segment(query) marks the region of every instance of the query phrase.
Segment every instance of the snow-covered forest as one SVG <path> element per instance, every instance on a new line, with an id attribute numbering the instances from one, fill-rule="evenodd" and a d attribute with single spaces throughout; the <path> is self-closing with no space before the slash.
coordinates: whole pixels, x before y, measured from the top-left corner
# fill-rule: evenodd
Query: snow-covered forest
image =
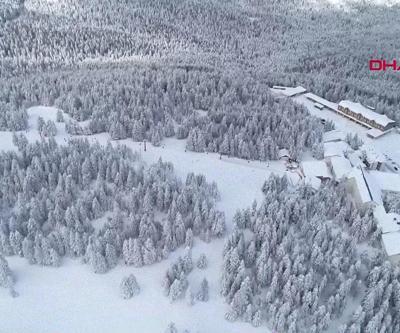
<path id="1" fill-rule="evenodd" d="M 23 108 L 30 105 L 46 104 L 55 105 L 71 116 L 73 120 L 68 125 L 68 131 L 73 134 L 88 134 L 108 132 L 113 139 L 131 138 L 135 141 L 146 140 L 157 146 L 163 138 L 174 136 L 180 139 L 188 138 L 187 145 L 188 150 L 200 152 L 209 151 L 247 159 L 268 160 L 277 159 L 279 149 L 286 148 L 290 150 L 292 156 L 299 157 L 304 149 L 313 147 L 321 141 L 323 129 L 318 119 L 310 116 L 304 108 L 288 100 L 277 99 L 271 95 L 266 85 L 249 78 L 236 78 L 230 75 L 173 68 L 169 69 L 159 68 L 155 69 L 137 66 L 116 66 L 113 70 L 98 68 L 78 74 L 74 72 L 65 72 L 33 77 L 29 80 L 10 79 L 1 84 L 0 98 L 8 103 L 4 105 L 5 110 L 9 107 L 11 111 L 4 113 L 4 127 L 8 124 L 9 129 L 16 130 L 23 128 L 26 123 Z M 81 127 L 78 121 L 87 121 L 87 125 Z"/>
<path id="2" fill-rule="evenodd" d="M 380 249 L 379 236 L 373 216 L 369 210 L 359 211 L 354 207 L 343 186 L 329 183 L 315 191 L 310 187 L 291 189 L 286 178 L 272 176 L 263 186 L 265 201 L 258 207 L 256 203 L 250 208 L 237 212 L 234 219 L 235 228 L 225 244 L 221 292 L 231 306 L 226 315 L 227 320 L 243 320 L 258 326 L 267 321 L 277 332 L 321 332 L 330 328 L 337 332 L 397 332 L 400 328 L 399 305 L 400 285 L 400 270 L 384 260 Z M 358 244 L 363 244 L 364 252 Z"/>
<path id="3" fill-rule="evenodd" d="M 83 331 L 221 333 L 285 332 L 400 333 L 400 269 L 386 259 L 372 205 L 361 206 L 350 194 L 349 183 L 325 175 L 324 147 L 324 133 L 334 129 L 338 121 L 317 118 L 323 111 L 318 107 L 313 110 L 269 88 L 275 85 L 300 86 L 335 103 L 345 99 L 361 102 L 399 122 L 400 83 L 397 71 L 371 72 L 368 65 L 371 58 L 391 60 L 398 58 L 400 5 L 397 0 L 175 0 L 0 0 L 0 311 L 7 319 L 0 321 L 0 331 L 25 332 Z M 371 140 L 348 127 L 343 143 L 360 152 Z M 383 206 L 389 214 L 400 214 L 400 195 L 387 190 L 383 195 Z M 318 159 L 321 174 L 315 175 L 319 189 L 306 184 L 310 177 L 302 168 L 303 161 L 312 165 Z M 44 318 L 40 306 L 56 318 Z"/>
<path id="4" fill-rule="evenodd" d="M 399 27 L 391 22 L 397 22 L 400 9 L 396 6 L 375 6 L 373 1 L 347 1 L 345 11 L 327 1 L 298 0 L 282 1 L 179 1 L 90 1 L 64 0 L 55 2 L 44 0 L 6 0 L 0 7 L 0 22 L 3 32 L 0 36 L 0 77 L 5 78 L 23 73 L 31 73 L 64 68 L 85 70 L 94 62 L 109 68 L 112 62 L 132 62 L 144 64 L 154 63 L 180 67 L 189 70 L 212 71 L 223 70 L 248 73 L 269 84 L 300 84 L 330 100 L 359 99 L 398 120 L 396 109 L 399 85 L 397 73 L 392 71 L 371 73 L 368 66 L 369 59 L 374 58 L 393 60 L 397 57 Z"/>
<path id="5" fill-rule="evenodd" d="M 15 135 L 15 141 L 20 153 L 0 153 L 0 199 L 1 215 L 0 252 L 6 255 L 21 255 L 32 264 L 59 266 L 64 256 L 83 257 L 96 273 L 104 273 L 118 264 L 119 258 L 126 264 L 138 267 L 151 264 L 168 257 L 169 253 L 198 235 L 207 242 L 214 237 L 221 237 L 225 230 L 224 215 L 215 209 L 215 200 L 219 197 L 215 184 L 207 184 L 204 176 L 189 174 L 184 184 L 174 176 L 173 166 L 162 161 L 146 169 L 138 157 L 122 146 L 115 149 L 110 146 L 103 148 L 81 140 L 71 141 L 67 147 L 59 147 L 53 139 L 34 144 L 28 144 L 25 137 Z M 108 211 L 113 211 L 112 217 L 99 222 Z"/>

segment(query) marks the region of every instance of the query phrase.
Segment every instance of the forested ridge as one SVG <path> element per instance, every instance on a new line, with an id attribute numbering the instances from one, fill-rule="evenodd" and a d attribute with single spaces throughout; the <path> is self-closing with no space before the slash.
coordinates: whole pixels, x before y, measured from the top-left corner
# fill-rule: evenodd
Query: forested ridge
<path id="1" fill-rule="evenodd" d="M 22 82 L 18 79 L 9 79 L 1 85 L 0 97 L 4 102 L 3 107 L 5 111 L 0 118 L 0 124 L 18 131 L 27 125 L 25 108 L 32 105 L 48 104 L 55 105 L 72 117 L 72 121 L 68 122 L 67 129 L 71 134 L 91 134 L 108 132 L 113 140 L 130 138 L 135 141 L 149 140 L 154 146 L 159 146 L 163 138 L 175 136 L 179 139 L 188 139 L 186 147 L 190 150 L 200 152 L 208 151 L 248 159 L 265 160 L 278 159 L 278 149 L 288 148 L 293 157 L 300 157 L 304 150 L 317 147 L 322 140 L 323 127 L 315 117 L 310 116 L 305 108 L 287 100 L 275 98 L 269 91 L 268 86 L 246 76 L 237 77 L 221 73 L 195 70 L 189 71 L 180 68 L 115 65 L 110 72 L 110 67 L 97 66 L 86 72 L 65 71 L 32 78 Z M 80 126 L 79 121 L 89 121 L 85 126 Z"/>
<path id="2" fill-rule="evenodd" d="M 316 2 L 303 0 L 279 1 L 192 1 L 90 1 L 66 0 L 59 2 L 50 2 L 43 0 L 8 0 L 1 5 L 0 22 L 3 32 L 0 36 L 1 77 L 5 78 L 29 72 L 39 74 L 44 71 L 65 68 L 86 71 L 89 62 L 102 62 L 106 64 L 123 61 L 147 64 L 151 62 L 201 69 L 230 71 L 247 74 L 269 84 L 299 84 L 331 100 L 354 99 L 377 107 L 378 112 L 384 112 L 390 117 L 398 119 L 398 76 L 396 72 L 369 72 L 368 61 L 372 58 L 395 59 L 397 54 L 399 28 L 395 23 L 399 14 L 399 5 L 378 6 L 371 2 L 348 1 L 344 10 L 325 1 Z"/>

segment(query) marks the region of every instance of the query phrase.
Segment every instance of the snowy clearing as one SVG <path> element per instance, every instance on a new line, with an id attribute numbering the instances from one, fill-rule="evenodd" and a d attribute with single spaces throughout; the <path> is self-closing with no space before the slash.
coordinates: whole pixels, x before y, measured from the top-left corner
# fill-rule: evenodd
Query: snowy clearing
<path id="1" fill-rule="evenodd" d="M 29 142 L 33 142 L 42 139 L 37 129 L 38 118 L 41 117 L 46 121 L 50 120 L 54 121 L 57 129 L 57 133 L 56 138 L 57 142 L 61 144 L 66 142 L 70 138 L 70 134 L 66 133 L 65 127 L 65 123 L 60 123 L 56 122 L 56 117 L 58 109 L 54 107 L 44 106 L 36 106 L 28 109 L 27 111 L 29 116 L 28 125 L 28 130 L 22 132 L 27 138 Z M 13 145 L 12 138 L 14 133 L 7 131 L 0 131 L 0 150 L 14 150 L 17 148 Z M 67 114 L 63 113 L 65 121 L 69 119 L 69 117 Z"/>

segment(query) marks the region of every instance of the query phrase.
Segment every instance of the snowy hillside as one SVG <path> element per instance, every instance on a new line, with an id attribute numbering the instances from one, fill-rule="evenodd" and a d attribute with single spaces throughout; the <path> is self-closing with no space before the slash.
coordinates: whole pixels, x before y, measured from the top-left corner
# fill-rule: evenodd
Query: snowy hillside
<path id="1" fill-rule="evenodd" d="M 163 295 L 161 287 L 162 273 L 168 269 L 168 262 L 143 268 L 117 267 L 104 276 L 95 276 L 87 266 L 82 266 L 78 260 L 68 260 L 59 268 L 43 268 L 35 266 L 27 266 L 25 260 L 13 257 L 9 259 L 10 267 L 19 279 L 15 288 L 22 297 L 15 299 L 8 297 L 6 290 L 2 290 L 1 310 L 10 319 L 0 327 L 6 331 L 21 332 L 26 330 L 48 332 L 54 331 L 69 332 L 78 328 L 87 332 L 102 331 L 116 329 L 120 332 L 130 331 L 133 323 L 146 332 L 161 332 L 172 321 L 176 323 L 178 328 L 187 328 L 194 332 L 218 332 L 221 326 L 215 327 L 214 322 L 205 320 L 211 316 L 222 322 L 230 332 L 252 331 L 248 325 L 234 325 L 223 320 L 226 307 L 219 295 L 219 278 L 222 259 L 223 241 L 214 241 L 210 245 L 196 239 L 192 257 L 196 259 L 201 253 L 205 253 L 209 262 L 208 269 L 190 277 L 194 287 L 199 284 L 202 275 L 210 280 L 210 300 L 206 307 L 199 303 L 189 308 L 183 300 L 180 304 L 173 304 Z M 147 152 L 143 152 L 143 143 L 135 143 L 130 140 L 111 142 L 119 145 L 123 144 L 140 154 L 141 158 L 149 164 L 157 162 L 159 158 L 174 164 L 177 175 L 183 179 L 190 172 L 206 174 L 208 181 L 216 181 L 221 197 L 218 207 L 226 214 L 228 231 L 232 229 L 232 219 L 236 209 L 249 207 L 255 199 L 261 200 L 261 186 L 270 173 L 285 174 L 284 162 L 274 162 L 269 165 L 254 161 L 249 163 L 239 159 L 225 157 L 221 160 L 217 154 L 199 154 L 185 151 L 184 142 L 171 139 L 164 141 L 162 147 L 147 146 Z M 32 142 L 41 139 L 35 124 L 40 116 L 46 121 L 56 119 L 57 109 L 46 107 L 28 108 L 29 124 L 26 136 Z M 119 283 L 123 277 L 132 272 L 136 275 L 142 290 L 141 294 L 131 303 L 120 299 L 118 289 Z M 65 124 L 56 122 L 57 134 L 54 138 L 60 144 L 64 146 L 71 137 L 65 133 Z M 12 142 L 12 132 L 2 132 L 3 143 L 2 150 L 16 149 Z M 111 140 L 108 135 L 101 134 L 89 137 L 90 142 L 98 142 L 105 146 Z M 295 182 L 299 181 L 297 174 L 287 174 Z M 78 313 L 85 313 L 91 320 L 82 318 Z M 24 320 L 18 319 L 21 311 L 25 313 Z M 54 315 L 50 317 L 46 314 L 55 310 Z M 46 294 L 46 301 L 42 302 L 42 294 Z M 76 318 L 66 323 L 64 318 Z M 174 254 L 169 260 L 173 261 L 178 255 Z M 40 301 L 41 307 L 32 306 Z M 66 303 L 65 297 L 72 303 Z M 240 191 L 235 190 L 240 187 Z"/>
<path id="2" fill-rule="evenodd" d="M 278 333 L 400 333 L 400 123 L 400 83 L 396 70 L 370 71 L 369 60 L 380 59 L 391 62 L 398 56 L 400 3 L 396 0 L 275 0 L 269 1 L 247 0 L 124 0 L 8 0 L 0 2 L 0 314 L 0 332 L 47 332 L 246 333 L 255 332 Z"/>

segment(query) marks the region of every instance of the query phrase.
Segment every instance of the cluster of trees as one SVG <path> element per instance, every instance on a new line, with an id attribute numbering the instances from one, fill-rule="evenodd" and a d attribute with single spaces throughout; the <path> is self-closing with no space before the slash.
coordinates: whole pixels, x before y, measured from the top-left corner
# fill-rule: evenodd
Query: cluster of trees
<path id="1" fill-rule="evenodd" d="M 206 151 L 217 152 L 221 154 L 247 159 L 270 160 L 278 159 L 278 153 L 280 148 L 287 148 L 293 158 L 299 158 L 304 150 L 319 145 L 322 139 L 323 127 L 317 119 L 310 116 L 305 108 L 288 100 L 276 99 L 268 94 L 263 94 L 261 89 L 252 97 L 246 90 L 250 87 L 246 86 L 234 92 L 243 102 L 242 106 L 232 108 L 226 102 L 216 109 L 208 111 L 208 117 L 201 117 L 197 122 L 196 126 L 190 130 L 187 142 L 187 149 L 201 152 Z"/>
<path id="2" fill-rule="evenodd" d="M 190 247 L 188 246 L 183 257 L 179 257 L 171 266 L 167 271 L 164 277 L 162 284 L 165 296 L 169 297 L 171 303 L 176 301 L 185 297 L 188 305 L 192 307 L 196 300 L 202 302 L 207 302 L 209 298 L 209 291 L 208 282 L 205 277 L 202 281 L 199 289 L 195 294 L 189 285 L 188 278 L 189 273 L 193 270 L 194 266 Z M 207 260 L 204 254 L 200 256 L 196 266 L 200 269 L 205 269 L 207 264 Z"/>
<path id="3" fill-rule="evenodd" d="M 165 274 L 162 284 L 164 291 L 165 296 L 169 297 L 170 301 L 173 302 L 179 299 L 183 298 L 189 286 L 189 283 L 187 277 L 189 273 L 193 270 L 193 262 L 190 248 L 187 248 L 184 257 L 179 257 L 176 262 L 172 264 Z"/>
<path id="4" fill-rule="evenodd" d="M 209 185 L 202 175 L 188 174 L 184 184 L 175 176 L 172 165 L 161 161 L 146 168 L 137 156 L 124 146 L 112 147 L 110 143 L 104 148 L 97 144 L 91 146 L 87 140 L 72 140 L 67 146 L 58 146 L 52 137 L 30 145 L 23 135 L 15 135 L 14 140 L 19 152 L 1 152 L 0 157 L 0 254 L 24 256 L 31 264 L 59 266 L 63 256 L 80 257 L 98 273 L 103 273 L 116 265 L 121 257 L 127 265 L 141 266 L 154 263 L 167 257 L 169 253 L 185 243 L 193 242 L 193 236 L 199 236 L 208 242 L 214 237 L 221 237 L 225 231 L 224 215 L 214 208 L 218 193 L 215 183 Z M 113 211 L 112 218 L 106 218 L 105 213 Z"/>
<path id="5" fill-rule="evenodd" d="M 6 103 L 0 99 L 0 131 L 15 131 L 26 130 L 28 123 L 28 115 L 25 109 L 17 108 L 12 106 L 8 103 Z"/>
<path id="6" fill-rule="evenodd" d="M 353 134 L 352 133 L 348 133 L 346 136 L 345 141 L 349 144 L 352 149 L 357 150 L 361 147 L 364 143 L 360 137 L 359 137 L 357 133 Z"/>
<path id="7" fill-rule="evenodd" d="M 348 300 L 362 293 L 367 271 L 373 264 L 358 254 L 357 242 L 369 242 L 365 246 L 378 246 L 379 235 L 370 207 L 361 212 L 355 208 L 346 192 L 344 184 L 327 183 L 316 191 L 306 185 L 294 190 L 288 187 L 287 177 L 280 178 L 273 176 L 263 186 L 265 200 L 258 208 L 255 202 L 252 207 L 238 212 L 234 216 L 235 229 L 225 243 L 221 292 L 230 306 L 225 318 L 229 320 L 243 320 L 258 326 L 267 321 L 278 331 L 293 332 L 321 332 L 328 328 L 332 320 L 339 319 L 348 307 Z"/>
<path id="8" fill-rule="evenodd" d="M 349 323 L 341 326 L 339 330 L 340 333 L 368 332 L 381 332 L 394 333 L 400 331 L 400 271 L 399 267 L 393 268 L 389 262 L 373 267 L 365 280 L 366 284 L 366 290 L 362 299 L 361 303 L 352 316 Z"/>
<path id="9" fill-rule="evenodd" d="M 128 277 L 124 277 L 121 282 L 120 287 L 121 297 L 125 299 L 129 299 L 133 297 L 138 295 L 140 292 L 140 288 L 135 276 L 131 273 Z"/>
<path id="10" fill-rule="evenodd" d="M 52 120 L 48 120 L 46 123 L 45 120 L 41 117 L 39 117 L 37 123 L 37 129 L 41 136 L 44 137 L 52 137 L 56 136 L 57 132 L 56 124 Z"/>

